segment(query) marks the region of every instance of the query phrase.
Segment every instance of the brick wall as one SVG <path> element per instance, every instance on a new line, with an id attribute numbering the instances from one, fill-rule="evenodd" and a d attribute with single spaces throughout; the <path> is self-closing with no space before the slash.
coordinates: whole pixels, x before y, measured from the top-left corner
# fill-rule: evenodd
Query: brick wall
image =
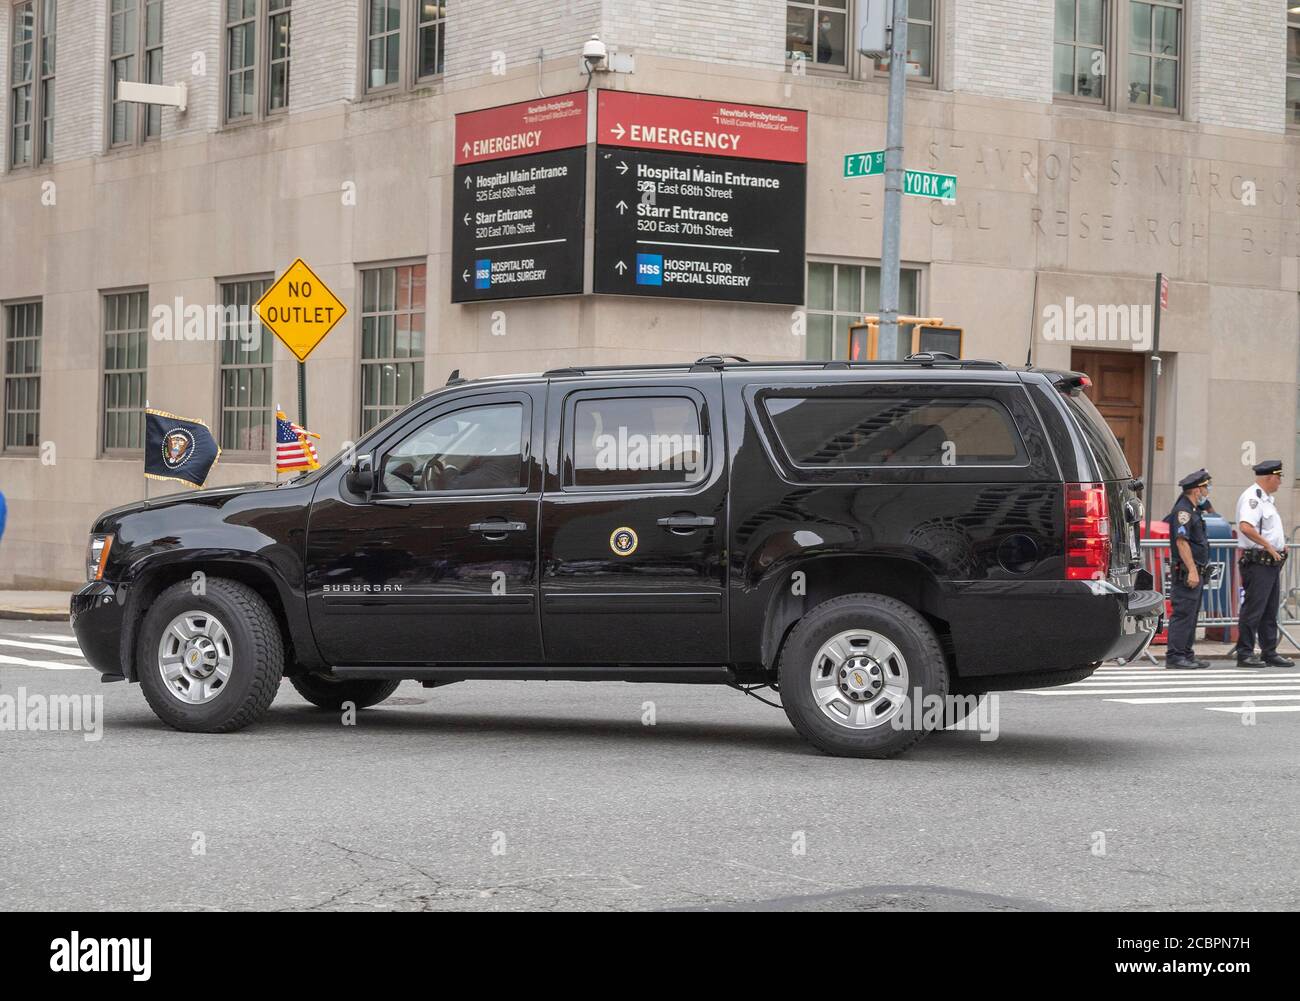
<path id="1" fill-rule="evenodd" d="M 1055 19 L 1054 4 L 1041 0 L 1031 3 L 1012 0 L 947 0 L 944 13 L 947 19 L 949 55 L 945 61 L 952 69 L 945 89 L 988 96 L 1047 102 L 1052 100 L 1052 45 Z"/>
<path id="2" fill-rule="evenodd" d="M 1285 129 L 1285 104 L 1286 20 L 1285 5 L 1269 0 L 1188 0 L 1187 49 L 1191 58 L 1185 78 L 1192 119 L 1206 124 L 1280 132 Z"/>
<path id="3" fill-rule="evenodd" d="M 563 54 L 571 56 L 575 67 L 574 78 L 575 89 L 580 83 L 577 67 L 582 45 L 594 33 L 599 31 L 602 0 L 512 0 L 507 5 L 495 0 L 455 0 L 449 5 L 445 76 L 450 80 L 493 72 L 513 72 L 522 65 L 536 62 L 539 49 L 548 61 Z"/>
<path id="4" fill-rule="evenodd" d="M 694 0 L 663 0 L 654 4 L 633 0 L 605 0 L 601 36 L 622 51 L 648 51 L 662 55 L 721 63 L 781 68 L 784 64 L 786 9 L 785 0 L 716 0 L 710 3 L 701 3 Z"/>

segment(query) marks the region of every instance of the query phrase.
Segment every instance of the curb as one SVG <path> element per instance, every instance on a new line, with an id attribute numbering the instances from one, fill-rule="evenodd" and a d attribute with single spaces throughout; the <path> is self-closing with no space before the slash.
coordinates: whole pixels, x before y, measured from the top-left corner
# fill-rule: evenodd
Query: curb
<path id="1" fill-rule="evenodd" d="M 27 608 L 7 606 L 0 606 L 0 620 L 35 621 L 69 621 L 69 610 L 53 608 Z"/>

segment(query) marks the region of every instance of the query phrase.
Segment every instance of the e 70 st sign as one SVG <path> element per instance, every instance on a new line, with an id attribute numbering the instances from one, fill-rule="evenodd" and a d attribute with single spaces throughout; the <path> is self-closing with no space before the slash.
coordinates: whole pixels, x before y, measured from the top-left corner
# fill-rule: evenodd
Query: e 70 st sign
<path id="1" fill-rule="evenodd" d="M 924 171 L 904 170 L 903 194 L 908 195 L 941 199 L 945 201 L 955 200 L 957 181 L 956 175 Z M 885 150 L 877 150 L 844 155 L 843 177 L 847 179 L 880 175 L 885 172 Z"/>

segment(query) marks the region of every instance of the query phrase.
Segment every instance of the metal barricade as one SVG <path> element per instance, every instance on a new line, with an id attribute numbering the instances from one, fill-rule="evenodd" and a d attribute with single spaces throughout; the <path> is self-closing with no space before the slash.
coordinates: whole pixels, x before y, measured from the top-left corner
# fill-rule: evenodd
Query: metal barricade
<path id="1" fill-rule="evenodd" d="M 1209 548 L 1209 565 L 1199 621 L 1200 626 L 1235 626 L 1240 612 L 1241 583 L 1236 540 L 1211 540 Z M 1288 556 L 1283 566 L 1280 582 L 1279 626 L 1300 626 L 1300 541 L 1286 544 Z M 1168 598 L 1170 591 L 1169 573 L 1172 566 L 1169 541 L 1162 539 L 1143 539 L 1141 543 L 1144 567 L 1151 573 L 1156 587 Z"/>

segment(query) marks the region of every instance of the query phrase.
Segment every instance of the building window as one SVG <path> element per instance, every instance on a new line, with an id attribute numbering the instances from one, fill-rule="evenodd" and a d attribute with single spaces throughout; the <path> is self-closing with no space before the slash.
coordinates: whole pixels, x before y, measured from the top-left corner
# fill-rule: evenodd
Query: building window
<path id="1" fill-rule="evenodd" d="M 446 3 L 438 0 L 417 0 L 417 61 L 416 76 L 417 80 L 424 80 L 442 74 L 444 70 L 444 48 L 446 25 Z"/>
<path id="2" fill-rule="evenodd" d="M 1059 95 L 1094 101 L 1103 101 L 1106 61 L 1105 43 L 1106 25 L 1106 0 L 1056 0 L 1054 60 L 1054 91 Z"/>
<path id="3" fill-rule="evenodd" d="M 11 7 L 10 56 L 10 165 L 18 167 L 51 161 L 53 154 L 53 127 L 54 123 L 57 8 L 55 0 L 25 0 Z"/>
<path id="4" fill-rule="evenodd" d="M 426 264 L 411 264 L 362 270 L 361 430 L 362 434 L 413 401 L 423 392 L 426 273 Z"/>
<path id="5" fill-rule="evenodd" d="M 147 387 L 148 306 L 146 291 L 104 295 L 104 345 L 103 449 L 107 450 L 142 449 L 144 440 L 144 411 Z"/>
<path id="6" fill-rule="evenodd" d="M 1285 0 L 1287 8 L 1287 78 L 1286 87 L 1287 121 L 1289 125 L 1300 126 L 1300 0 Z"/>
<path id="7" fill-rule="evenodd" d="M 367 23 L 367 52 L 366 65 L 368 90 L 378 90 L 396 85 L 400 81 L 401 59 L 401 0 L 368 0 L 369 12 Z"/>
<path id="8" fill-rule="evenodd" d="M 110 124 L 110 146 L 132 144 L 161 136 L 161 106 L 122 101 L 117 96 L 118 84 L 123 81 L 163 84 L 163 0 L 110 0 L 110 75 L 112 94 Z"/>
<path id="9" fill-rule="evenodd" d="M 13 304 L 7 308 L 4 348 L 4 449 L 37 448 L 39 441 L 42 306 L 40 302 Z"/>
<path id="10" fill-rule="evenodd" d="M 879 310 L 880 270 L 878 266 L 821 262 L 808 262 L 806 306 L 806 358 L 820 360 L 847 359 L 849 350 L 849 325 Z M 904 268 L 900 274 L 900 313 L 916 315 L 920 271 Z M 911 339 L 901 330 L 897 344 L 879 344 L 879 358 L 903 358 L 910 350 Z"/>
<path id="11" fill-rule="evenodd" d="M 1128 94 L 1131 105 L 1177 110 L 1179 98 L 1179 69 L 1181 46 L 1181 2 L 1139 2 L 1131 0 L 1129 8 Z"/>
<path id="12" fill-rule="evenodd" d="M 226 0 L 225 55 L 225 121 L 231 123 L 251 120 L 288 109 L 290 91 L 292 0 Z"/>
<path id="13" fill-rule="evenodd" d="M 274 409 L 272 395 L 272 364 L 274 337 L 262 325 L 253 308 L 272 283 L 271 279 L 255 279 L 221 283 L 222 307 L 220 349 L 220 446 L 226 450 L 242 452 L 269 452 L 274 440 Z"/>
<path id="14" fill-rule="evenodd" d="M 935 0 L 910 0 L 908 11 L 908 30 L 906 75 L 909 80 L 932 82 L 934 78 Z M 874 61 L 874 69 L 879 73 L 887 73 L 890 60 L 886 57 Z"/>
<path id="15" fill-rule="evenodd" d="M 848 0 L 799 0 L 786 4 L 786 41 L 787 59 L 794 61 L 802 60 L 811 67 L 847 69 Z"/>
<path id="16" fill-rule="evenodd" d="M 288 108 L 290 78 L 290 55 L 292 4 L 291 0 L 268 0 L 269 81 L 268 92 L 268 112 L 282 111 Z"/>

